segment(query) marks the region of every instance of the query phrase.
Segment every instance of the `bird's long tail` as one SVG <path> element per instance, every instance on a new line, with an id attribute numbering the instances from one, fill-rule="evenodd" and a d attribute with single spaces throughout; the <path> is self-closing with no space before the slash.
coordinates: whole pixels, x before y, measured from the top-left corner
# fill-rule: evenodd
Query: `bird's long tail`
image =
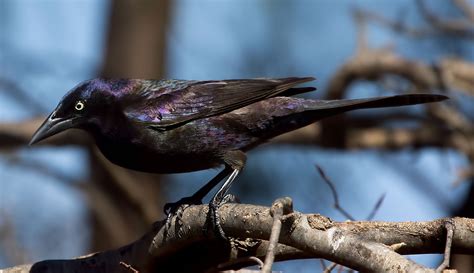
<path id="1" fill-rule="evenodd" d="M 376 108 L 395 107 L 420 104 L 443 101 L 449 98 L 447 96 L 434 94 L 407 94 L 405 95 L 398 95 L 392 96 L 361 99 L 333 100 L 315 100 L 314 103 L 308 103 L 307 107 L 308 107 L 310 111 L 320 112 L 325 114 L 332 115 L 349 111 L 359 109 Z"/>
<path id="2" fill-rule="evenodd" d="M 256 132 L 262 134 L 266 138 L 270 138 L 305 126 L 327 117 L 358 109 L 393 107 L 421 104 L 442 101 L 449 98 L 443 95 L 429 94 L 408 94 L 402 95 L 361 99 L 333 100 L 318 100 L 283 97 L 277 97 L 268 99 L 261 103 L 259 113 L 266 113 L 260 115 L 258 120 L 254 121 L 258 126 Z M 261 115 L 267 115 L 265 118 Z"/>

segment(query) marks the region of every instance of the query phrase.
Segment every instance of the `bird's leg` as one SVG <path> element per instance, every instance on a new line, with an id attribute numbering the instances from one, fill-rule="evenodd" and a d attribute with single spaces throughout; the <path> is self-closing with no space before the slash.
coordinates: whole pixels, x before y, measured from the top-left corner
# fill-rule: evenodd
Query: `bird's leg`
<path id="1" fill-rule="evenodd" d="M 227 201 L 225 197 L 226 197 L 228 191 L 232 183 L 238 175 L 240 171 L 239 169 L 235 169 L 221 187 L 211 200 L 209 204 L 209 219 L 213 229 L 218 236 L 223 239 L 227 239 L 227 238 L 220 224 L 218 212 L 218 208 Z"/>
<path id="2" fill-rule="evenodd" d="M 210 223 L 217 236 L 227 241 L 227 238 L 220 224 L 218 212 L 218 208 L 223 204 L 228 202 L 233 198 L 227 198 L 227 194 L 233 182 L 243 168 L 245 164 L 246 158 L 245 154 L 241 151 L 232 151 L 223 156 L 226 163 L 232 169 L 232 173 L 230 175 L 212 198 L 209 204 L 209 213 L 208 215 Z"/>
<path id="3" fill-rule="evenodd" d="M 224 169 L 197 191 L 193 195 L 182 198 L 179 201 L 171 203 L 166 203 L 164 207 L 164 212 L 167 216 L 169 218 L 183 205 L 202 204 L 202 199 L 221 181 L 230 174 L 231 174 L 233 169 L 230 166 L 226 165 Z"/>
<path id="4" fill-rule="evenodd" d="M 221 181 L 227 176 L 232 173 L 232 169 L 230 166 L 226 165 L 224 169 L 220 172 L 213 178 L 196 192 L 193 195 L 182 198 L 178 201 L 173 203 L 169 203 L 165 204 L 164 208 L 164 212 L 167 216 L 165 224 L 165 228 L 168 230 L 171 226 L 173 216 L 175 216 L 176 214 L 177 220 L 180 220 L 185 208 L 190 205 L 197 204 L 202 204 L 202 199 Z"/>

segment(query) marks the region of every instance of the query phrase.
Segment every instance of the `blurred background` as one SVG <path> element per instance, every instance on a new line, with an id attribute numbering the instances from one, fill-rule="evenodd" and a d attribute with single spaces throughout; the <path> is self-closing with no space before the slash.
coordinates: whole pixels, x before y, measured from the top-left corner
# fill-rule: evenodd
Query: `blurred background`
<path id="1" fill-rule="evenodd" d="M 215 174 L 217 170 L 171 175 L 150 175 L 129 171 L 112 165 L 99 154 L 88 136 L 78 131 L 70 131 L 34 147 L 26 146 L 33 132 L 66 92 L 81 81 L 98 76 L 137 78 L 173 78 L 199 80 L 262 77 L 315 76 L 317 91 L 304 96 L 322 99 L 350 98 L 413 92 L 447 93 L 452 99 L 447 103 L 387 110 L 366 110 L 330 119 L 277 138 L 274 142 L 251 151 L 246 168 L 231 191 L 245 203 L 268 205 L 277 197 L 291 196 L 298 211 L 320 213 L 337 220 L 348 219 L 335 209 L 333 195 L 314 168 L 316 164 L 322 167 L 336 187 L 341 204 L 355 219 L 365 220 L 381 199 L 374 220 L 415 221 L 457 215 L 474 217 L 474 97 L 474 0 L 433 1 L 347 0 L 258 0 L 175 0 L 0 0 L 0 268 L 47 259 L 69 258 L 126 244 L 142 235 L 153 222 L 162 218 L 162 205 L 191 194 Z M 286 272 L 318 272 L 322 270 L 318 260 L 278 263 L 274 269 Z M 442 258 L 438 255 L 418 255 L 411 258 L 434 267 Z M 455 256 L 456 264 L 472 273 L 472 258 Z"/>

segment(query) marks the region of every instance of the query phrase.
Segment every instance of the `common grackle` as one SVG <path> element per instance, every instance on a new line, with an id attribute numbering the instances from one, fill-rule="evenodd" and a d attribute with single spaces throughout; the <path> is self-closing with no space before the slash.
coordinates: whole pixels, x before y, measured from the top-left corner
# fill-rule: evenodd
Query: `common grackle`
<path id="1" fill-rule="evenodd" d="M 103 154 L 112 162 L 123 167 L 144 172 L 159 173 L 171 173 L 188 172 L 212 168 L 224 165 L 224 169 L 194 194 L 179 201 L 165 206 L 165 212 L 175 211 L 180 204 L 189 203 L 193 204 L 200 203 L 205 195 L 221 181 L 227 178 L 209 204 L 211 221 L 218 234 L 225 237 L 218 221 L 217 209 L 234 180 L 245 165 L 246 157 L 245 152 L 277 135 L 294 130 L 330 116 L 356 109 L 401 106 L 441 101 L 448 98 L 442 95 L 424 94 L 413 94 L 363 99 L 341 100 L 318 100 L 288 97 L 316 89 L 311 87 L 294 88 L 298 84 L 314 80 L 310 77 L 301 78 L 293 77 L 278 79 L 252 79 L 209 81 L 119 79 L 98 78 L 83 82 L 70 91 L 33 136 L 30 145 L 69 128 L 83 129 L 92 135 Z"/>

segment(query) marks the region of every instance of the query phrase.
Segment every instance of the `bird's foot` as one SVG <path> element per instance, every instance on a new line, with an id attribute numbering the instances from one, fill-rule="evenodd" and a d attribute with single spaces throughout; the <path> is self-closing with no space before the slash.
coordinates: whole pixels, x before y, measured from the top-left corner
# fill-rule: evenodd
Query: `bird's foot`
<path id="1" fill-rule="evenodd" d="M 202 204 L 202 200 L 199 199 L 194 196 L 189 196 L 187 197 L 181 198 L 179 201 L 171 203 L 166 203 L 163 209 L 166 216 L 167 216 L 165 224 L 166 230 L 167 228 L 168 231 L 171 226 L 173 217 L 176 216 L 178 222 L 180 222 L 183 213 L 185 209 L 191 205 L 197 205 Z M 179 229 L 179 224 L 177 226 Z"/>
<path id="2" fill-rule="evenodd" d="M 219 201 L 217 197 L 212 199 L 209 204 L 208 221 L 207 225 L 203 229 L 203 231 L 206 235 L 208 231 L 208 226 L 210 226 L 214 232 L 218 239 L 222 239 L 227 241 L 228 239 L 224 232 L 220 223 L 220 219 L 219 215 L 218 210 L 221 206 L 227 203 L 240 203 L 237 197 L 231 194 L 227 194 Z"/>

